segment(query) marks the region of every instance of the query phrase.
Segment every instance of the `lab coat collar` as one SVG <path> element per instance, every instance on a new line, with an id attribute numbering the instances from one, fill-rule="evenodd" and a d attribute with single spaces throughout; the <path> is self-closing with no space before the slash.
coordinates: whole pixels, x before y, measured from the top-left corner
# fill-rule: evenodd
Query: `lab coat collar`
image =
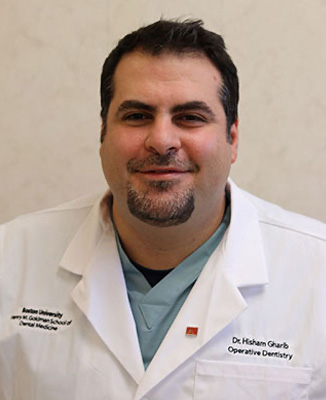
<path id="1" fill-rule="evenodd" d="M 221 247 L 227 256 L 227 273 L 233 281 L 238 287 L 244 287 L 256 285 L 266 285 L 269 281 L 260 224 L 258 212 L 246 193 L 240 189 L 230 180 L 227 182 L 227 190 L 229 191 L 231 200 L 231 219 L 229 228 L 221 245 Z"/>
<path id="2" fill-rule="evenodd" d="M 102 236 L 105 229 L 102 219 L 102 213 L 101 208 L 102 198 L 99 198 L 94 205 L 91 210 L 82 223 L 69 244 L 60 262 L 61 267 L 77 275 L 83 275 L 87 266 L 90 262 L 96 248 Z"/>

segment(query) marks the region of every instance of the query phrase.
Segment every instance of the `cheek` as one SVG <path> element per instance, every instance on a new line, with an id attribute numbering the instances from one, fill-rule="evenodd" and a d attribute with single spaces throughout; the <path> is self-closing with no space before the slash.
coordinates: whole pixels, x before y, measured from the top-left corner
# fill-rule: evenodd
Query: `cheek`
<path id="1" fill-rule="evenodd" d="M 115 129 L 114 131 L 108 132 L 107 143 L 107 147 L 109 151 L 111 157 L 115 158 L 118 163 L 123 163 L 127 161 L 131 158 L 136 157 L 143 147 L 143 138 L 141 134 L 137 134 L 137 132 L 130 132 L 126 129 Z"/>
<path id="2" fill-rule="evenodd" d="M 127 135 L 124 131 L 115 130 L 111 131 L 109 130 L 106 134 L 105 139 L 100 149 L 100 155 L 104 174 L 109 184 L 121 180 L 121 181 L 126 179 L 127 172 L 126 167 L 128 161 L 132 158 L 139 156 L 139 152 L 140 144 L 135 140 L 137 137 L 131 137 L 131 135 Z"/>
<path id="3" fill-rule="evenodd" d="M 229 174 L 231 163 L 231 146 L 226 141 L 220 140 L 215 140 L 213 141 L 206 141 L 200 144 L 198 143 L 196 148 L 194 148 L 191 156 L 193 159 L 200 167 L 200 172 L 198 176 L 198 185 L 205 188 L 209 188 L 214 192 L 216 189 L 216 183 L 226 181 Z"/>
<path id="4" fill-rule="evenodd" d="M 191 146 L 191 152 L 189 149 L 189 154 L 191 158 L 203 168 L 217 166 L 223 164 L 223 160 L 230 158 L 231 154 L 229 147 L 227 144 L 217 140 L 214 137 L 214 140 L 210 140 L 194 141 Z"/>

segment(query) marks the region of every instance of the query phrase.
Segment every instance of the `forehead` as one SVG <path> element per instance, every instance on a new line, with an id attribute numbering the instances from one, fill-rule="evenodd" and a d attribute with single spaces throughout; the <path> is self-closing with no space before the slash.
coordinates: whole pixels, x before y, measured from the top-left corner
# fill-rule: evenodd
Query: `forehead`
<path id="1" fill-rule="evenodd" d="M 114 91 L 113 100 L 132 96 L 138 98 L 146 94 L 171 96 L 175 99 L 178 97 L 195 95 L 200 97 L 213 96 L 216 100 L 218 92 L 222 85 L 222 78 L 220 72 L 205 55 L 188 53 L 184 54 L 163 53 L 155 56 L 139 51 L 135 51 L 122 57 L 116 69 L 114 76 Z"/>

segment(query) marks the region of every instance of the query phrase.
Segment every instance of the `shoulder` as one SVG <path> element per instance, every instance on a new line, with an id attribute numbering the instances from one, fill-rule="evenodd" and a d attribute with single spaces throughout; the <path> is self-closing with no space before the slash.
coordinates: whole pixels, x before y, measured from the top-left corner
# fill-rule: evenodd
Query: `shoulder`
<path id="1" fill-rule="evenodd" d="M 75 213 L 91 208 L 94 204 L 102 195 L 98 193 L 96 194 L 86 195 L 61 204 L 50 208 L 26 214 L 21 215 L 17 217 L 12 220 L 1 225 L 0 226 L 3 227 L 28 223 L 32 222 L 39 219 L 50 217 L 59 217 L 64 214 Z"/>
<path id="2" fill-rule="evenodd" d="M 48 233 L 60 235 L 64 235 L 69 232 L 75 231 L 86 216 L 91 210 L 96 202 L 100 200 L 102 196 L 98 194 L 94 194 L 81 197 L 52 208 L 23 215 L 16 218 L 4 224 L 0 225 L 0 240 L 1 246 L 0 251 L 7 245 L 21 240 L 23 237 L 25 241 L 29 237 L 31 241 L 33 237 L 42 239 Z"/>
<path id="3" fill-rule="evenodd" d="M 239 189 L 246 199 L 248 199 L 255 208 L 257 212 L 259 222 L 261 226 L 270 230 L 297 235 L 303 238 L 310 238 L 326 243 L 326 224 L 320 221 L 289 211 L 277 205 L 259 198 L 241 189 Z"/>

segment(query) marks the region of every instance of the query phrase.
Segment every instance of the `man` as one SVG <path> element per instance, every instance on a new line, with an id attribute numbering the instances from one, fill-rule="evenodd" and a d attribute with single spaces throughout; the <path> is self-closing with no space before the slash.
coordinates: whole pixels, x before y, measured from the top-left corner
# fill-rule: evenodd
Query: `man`
<path id="1" fill-rule="evenodd" d="M 100 152 L 103 168 L 110 190 L 102 199 L 84 198 L 54 209 L 19 218 L 1 229 L 0 306 L 0 399 L 5 400 L 80 400 L 253 399 L 266 400 L 303 399 L 320 400 L 326 398 L 326 290 L 326 230 L 324 224 L 288 212 L 243 192 L 228 179 L 231 164 L 236 160 L 238 140 L 238 80 L 235 66 L 226 52 L 221 36 L 203 29 L 201 21 L 176 22 L 161 20 L 124 37 L 105 61 L 102 76 L 102 142 Z"/>

